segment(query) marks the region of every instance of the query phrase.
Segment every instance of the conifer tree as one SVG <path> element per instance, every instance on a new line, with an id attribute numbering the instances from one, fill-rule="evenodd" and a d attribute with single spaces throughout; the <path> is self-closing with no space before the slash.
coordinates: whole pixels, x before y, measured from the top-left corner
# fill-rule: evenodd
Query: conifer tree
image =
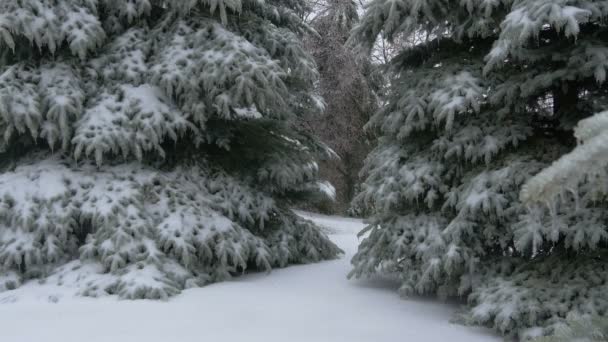
<path id="1" fill-rule="evenodd" d="M 250 269 L 264 270 L 334 257 L 340 250 L 310 222 L 299 218 L 289 211 L 290 198 L 318 190 L 316 158 L 330 151 L 313 137 L 294 131 L 294 119 L 319 110 L 319 98 L 312 89 L 317 76 L 314 60 L 303 50 L 298 37 L 309 30 L 297 14 L 305 9 L 303 1 L 197 0 L 0 0 L 0 131 L 1 135 L 0 214 L 0 290 L 14 288 L 26 280 L 48 276 L 66 262 L 83 273 L 79 288 L 83 295 L 117 294 L 122 298 L 165 298 L 185 288 L 222 280 Z"/>
<path id="2" fill-rule="evenodd" d="M 352 38 L 368 50 L 380 34 L 392 40 L 423 34 L 428 38 L 406 48 L 391 61 L 389 94 L 386 106 L 373 116 L 367 126 L 380 132 L 380 144 L 369 156 L 364 170 L 367 178 L 356 201 L 375 212 L 354 260 L 353 277 L 385 272 L 400 276 L 402 294 L 435 294 L 441 297 L 459 296 L 467 299 L 471 308 L 465 316 L 467 322 L 490 326 L 502 333 L 522 337 L 550 333 L 570 315 L 585 317 L 605 314 L 608 310 L 608 273 L 605 188 L 596 186 L 606 182 L 602 144 L 604 114 L 584 119 L 605 109 L 606 33 L 607 7 L 599 1 L 535 0 L 477 1 L 417 0 L 373 0 Z M 575 135 L 582 144 L 571 154 L 560 157 L 575 146 Z"/>

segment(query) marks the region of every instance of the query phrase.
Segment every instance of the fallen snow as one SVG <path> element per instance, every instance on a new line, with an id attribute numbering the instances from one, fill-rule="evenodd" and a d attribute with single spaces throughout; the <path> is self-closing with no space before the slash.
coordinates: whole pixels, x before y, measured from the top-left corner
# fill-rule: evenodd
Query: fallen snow
<path id="1" fill-rule="evenodd" d="M 97 341 L 120 342 L 169 342 L 210 341 L 321 342 L 358 341 L 389 342 L 448 341 L 453 342 L 500 341 L 498 337 L 484 330 L 448 323 L 457 307 L 428 299 L 400 300 L 395 289 L 397 285 L 389 281 L 347 280 L 345 276 L 350 268 L 349 259 L 355 253 L 358 240 L 355 234 L 365 226 L 358 220 L 300 213 L 325 227 L 330 236 L 346 253 L 341 259 L 316 264 L 296 266 L 274 271 L 270 274 L 254 274 L 238 277 L 231 281 L 188 290 L 167 302 L 149 301 L 120 301 L 112 297 L 94 299 L 73 296 L 73 289 L 35 283 L 27 284 L 17 290 L 0 293 L 0 341 L 21 342 L 93 342 Z"/>

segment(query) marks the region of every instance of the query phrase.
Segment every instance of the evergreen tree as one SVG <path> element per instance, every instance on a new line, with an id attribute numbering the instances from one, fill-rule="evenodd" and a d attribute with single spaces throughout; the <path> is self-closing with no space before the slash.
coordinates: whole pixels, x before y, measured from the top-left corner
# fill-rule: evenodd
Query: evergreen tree
<path id="1" fill-rule="evenodd" d="M 406 47 L 391 63 L 388 103 L 367 124 L 381 133 L 380 145 L 369 155 L 364 171 L 367 178 L 356 201 L 374 211 L 366 236 L 353 260 L 352 277 L 385 272 L 400 276 L 402 294 L 430 294 L 466 297 L 471 307 L 465 317 L 468 322 L 490 326 L 502 333 L 523 338 L 533 333 L 550 333 L 570 315 L 590 316 L 608 313 L 608 273 L 605 190 L 590 181 L 575 189 L 581 180 L 605 180 L 605 159 L 600 149 L 604 114 L 581 121 L 575 135 L 583 143 L 571 154 L 558 159 L 575 145 L 573 128 L 578 121 L 605 109 L 608 7 L 602 1 L 534 0 L 477 1 L 417 0 L 373 0 L 352 38 L 369 50 L 379 34 L 390 39 L 403 39 L 424 33 L 427 39 Z M 542 171 L 557 159 L 556 165 Z"/>
<path id="2" fill-rule="evenodd" d="M 336 256 L 340 250 L 310 222 L 296 217 L 287 206 L 296 195 L 318 190 L 316 157 L 330 152 L 322 143 L 293 129 L 295 119 L 319 110 L 319 98 L 312 90 L 318 76 L 313 59 L 303 50 L 298 37 L 310 29 L 298 19 L 305 6 L 302 1 L 197 0 L 0 0 L 0 125 L 2 158 L 0 180 L 0 290 L 14 288 L 27 279 L 45 277 L 67 262 L 83 273 L 79 288 L 84 295 L 117 294 L 122 298 L 165 298 L 186 288 L 224 279 L 249 269 L 267 270 L 293 263 L 312 262 Z"/>

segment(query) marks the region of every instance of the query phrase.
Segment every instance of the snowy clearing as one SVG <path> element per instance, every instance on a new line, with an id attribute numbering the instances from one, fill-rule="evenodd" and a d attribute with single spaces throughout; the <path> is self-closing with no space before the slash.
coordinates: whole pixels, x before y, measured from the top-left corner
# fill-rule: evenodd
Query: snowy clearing
<path id="1" fill-rule="evenodd" d="M 305 342 L 371 341 L 375 342 L 418 341 L 500 341 L 500 338 L 482 329 L 450 324 L 449 320 L 457 307 L 430 300 L 399 300 L 395 284 L 387 281 L 373 281 L 347 280 L 346 275 L 350 269 L 349 261 L 358 243 L 356 233 L 364 226 L 359 220 L 308 214 L 301 214 L 326 227 L 332 240 L 346 252 L 341 259 L 315 264 L 289 267 L 267 274 L 252 274 L 236 278 L 231 281 L 188 290 L 167 302 L 149 301 L 120 301 L 112 297 L 93 299 L 72 296 L 71 289 L 49 285 L 27 284 L 17 290 L 0 293 L 0 341 L 22 342 L 93 342 L 98 341 L 124 342 L 144 341 L 149 342 L 228 341 Z"/>

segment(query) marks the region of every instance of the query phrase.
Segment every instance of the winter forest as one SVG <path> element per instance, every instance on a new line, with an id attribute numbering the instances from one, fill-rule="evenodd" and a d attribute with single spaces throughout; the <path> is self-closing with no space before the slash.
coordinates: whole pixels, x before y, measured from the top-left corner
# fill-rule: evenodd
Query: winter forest
<path id="1" fill-rule="evenodd" d="M 307 341 L 311 342 L 478 341 L 608 341 L 608 67 L 608 1 L 592 0 L 0 0 L 0 341 Z"/>

